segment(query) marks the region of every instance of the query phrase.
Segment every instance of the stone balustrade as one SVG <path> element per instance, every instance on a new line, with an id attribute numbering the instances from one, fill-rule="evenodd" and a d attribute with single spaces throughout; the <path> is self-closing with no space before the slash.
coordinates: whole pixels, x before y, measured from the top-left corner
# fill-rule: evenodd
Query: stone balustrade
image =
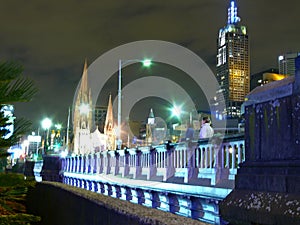
<path id="1" fill-rule="evenodd" d="M 204 221 L 215 224 L 220 224 L 219 201 L 223 199 L 231 192 L 234 182 L 234 177 L 237 171 L 239 164 L 245 160 L 244 136 L 233 136 L 230 138 L 225 138 L 219 143 L 215 140 L 211 142 L 205 140 L 197 142 L 167 143 L 163 145 L 138 147 L 133 149 L 129 149 L 110 151 L 104 151 L 86 155 L 70 156 L 62 159 L 63 183 L 134 203 L 158 209 L 198 220 Z"/>
<path id="2" fill-rule="evenodd" d="M 65 172 L 72 173 L 116 175 L 126 178 L 160 181 L 173 181 L 185 183 L 205 182 L 211 185 L 216 185 L 225 180 L 233 181 L 239 164 L 245 160 L 245 148 L 243 136 L 237 136 L 229 138 L 224 138 L 222 142 L 217 145 L 207 140 L 196 142 L 183 142 L 174 144 L 168 143 L 163 145 L 155 146 L 139 147 L 132 149 L 127 149 L 111 151 L 103 151 L 87 155 L 69 156 L 64 159 L 62 170 Z"/>

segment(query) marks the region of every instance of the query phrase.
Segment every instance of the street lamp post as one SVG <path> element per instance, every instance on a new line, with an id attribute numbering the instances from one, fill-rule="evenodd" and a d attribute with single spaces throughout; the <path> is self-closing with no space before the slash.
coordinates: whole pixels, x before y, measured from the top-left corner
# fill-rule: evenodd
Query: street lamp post
<path id="1" fill-rule="evenodd" d="M 45 138 L 44 149 L 44 153 L 45 155 L 48 146 L 49 138 L 49 130 L 52 124 L 52 122 L 49 118 L 45 118 L 42 122 L 42 126 L 46 133 Z"/>
<path id="2" fill-rule="evenodd" d="M 170 109 L 172 113 L 172 117 L 176 117 L 178 119 L 178 123 L 177 125 L 179 128 L 180 133 L 179 138 L 179 140 L 182 135 L 183 124 L 182 121 L 182 113 L 183 115 L 182 105 L 180 105 L 174 104 L 172 108 Z M 173 125 L 173 135 L 177 137 L 176 133 L 178 133 L 174 130 L 176 130 L 176 126 Z"/>
<path id="3" fill-rule="evenodd" d="M 118 75 L 118 108 L 117 127 L 117 148 L 120 149 L 121 149 L 122 142 L 121 137 L 121 114 L 122 106 L 121 108 L 122 90 L 122 66 L 123 66 L 129 63 L 140 62 L 142 62 L 144 67 L 148 67 L 152 64 L 151 60 L 147 59 L 142 60 L 138 59 L 134 59 L 130 60 L 123 60 L 125 61 L 119 60 Z"/>

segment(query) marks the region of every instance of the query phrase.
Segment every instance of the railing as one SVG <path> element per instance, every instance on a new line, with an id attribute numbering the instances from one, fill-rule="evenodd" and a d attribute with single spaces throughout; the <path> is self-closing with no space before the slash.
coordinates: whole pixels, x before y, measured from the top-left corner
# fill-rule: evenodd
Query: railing
<path id="1" fill-rule="evenodd" d="M 243 136 L 232 136 L 221 141 L 214 138 L 212 142 L 205 140 L 197 142 L 167 143 L 163 145 L 155 146 L 146 146 L 130 149 L 111 151 L 105 151 L 87 155 L 69 156 L 61 160 L 63 179 L 64 183 L 113 197 L 129 201 L 135 203 L 162 210 L 214 224 L 221 224 L 218 202 L 226 197 L 231 191 L 233 187 L 235 175 L 240 163 L 245 160 L 245 145 Z M 132 179 L 143 179 L 138 182 Z"/>
<path id="2" fill-rule="evenodd" d="M 64 172 L 72 173 L 95 174 L 106 174 L 119 175 L 136 179 L 143 178 L 143 179 L 165 181 L 172 179 L 182 180 L 183 183 L 190 183 L 199 180 L 210 180 L 210 185 L 215 186 L 223 180 L 229 180 L 233 181 L 239 164 L 245 160 L 245 147 L 243 134 L 239 136 L 233 136 L 223 139 L 222 143 L 210 142 L 206 140 L 195 142 L 185 142 L 173 144 L 169 143 L 157 146 L 139 147 L 131 149 L 98 152 L 93 154 L 72 156 L 66 157 L 63 163 L 62 168 Z"/>

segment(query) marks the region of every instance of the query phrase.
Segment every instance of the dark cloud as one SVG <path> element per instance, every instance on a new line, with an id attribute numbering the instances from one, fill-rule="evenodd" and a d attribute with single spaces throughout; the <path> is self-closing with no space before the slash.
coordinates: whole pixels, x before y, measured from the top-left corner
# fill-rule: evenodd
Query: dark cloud
<path id="1" fill-rule="evenodd" d="M 214 70 L 217 34 L 220 28 L 227 23 L 227 8 L 230 1 L 216 0 L 188 0 L 141 1 L 135 0 L 107 1 L 81 0 L 47 1 L 33 0 L 29 1 L 11 0 L 0 0 L 1 5 L 0 10 L 0 54 L 1 60 L 12 59 L 19 61 L 24 65 L 26 75 L 34 79 L 41 91 L 32 103 L 18 104 L 16 110 L 17 115 L 28 117 L 35 122 L 40 120 L 44 115 L 53 116 L 62 122 L 67 116 L 68 107 L 72 102 L 75 89 L 81 77 L 84 59 L 87 58 L 89 63 L 107 51 L 120 45 L 133 41 L 154 39 L 174 42 L 190 49 L 200 56 Z M 246 25 L 249 31 L 251 52 L 251 73 L 255 73 L 261 70 L 277 66 L 277 56 L 281 53 L 300 50 L 299 33 L 298 25 L 300 21 L 298 13 L 300 2 L 294 0 L 280 1 L 266 0 L 264 1 L 237 1 L 239 8 L 239 15 L 242 19 L 242 24 Z"/>

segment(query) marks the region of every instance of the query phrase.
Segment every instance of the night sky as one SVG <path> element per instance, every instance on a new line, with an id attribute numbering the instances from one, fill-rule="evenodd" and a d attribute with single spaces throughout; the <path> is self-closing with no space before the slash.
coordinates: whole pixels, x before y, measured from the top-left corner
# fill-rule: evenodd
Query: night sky
<path id="1" fill-rule="evenodd" d="M 184 1 L 180 0 L 148 1 L 133 0 L 127 1 L 105 1 L 80 0 L 49 1 L 31 0 L 27 1 L 19 0 L 0 0 L 0 24 L 1 28 L 0 37 L 0 54 L 1 60 L 14 60 L 20 62 L 24 67 L 24 75 L 33 79 L 40 91 L 32 102 L 17 104 L 15 110 L 17 117 L 26 117 L 38 125 L 44 116 L 52 117 L 53 121 L 65 123 L 67 119 L 68 108 L 72 103 L 75 91 L 82 74 L 83 64 L 85 59 L 90 63 L 106 52 L 116 47 L 130 42 L 142 40 L 161 40 L 175 43 L 184 46 L 199 55 L 210 67 L 214 71 L 215 66 L 216 44 L 219 28 L 225 26 L 227 21 L 227 8 L 230 1 L 222 0 L 192 0 Z M 277 68 L 277 58 L 281 53 L 300 51 L 300 17 L 298 12 L 300 7 L 300 1 L 292 0 L 281 1 L 267 0 L 262 1 L 254 0 L 239 0 L 238 5 L 238 13 L 241 18 L 241 24 L 247 26 L 250 39 L 251 69 L 251 74 L 270 68 Z M 105 97 L 101 104 L 106 106 L 108 96 Z M 117 90 L 109 90 L 113 95 Z"/>

